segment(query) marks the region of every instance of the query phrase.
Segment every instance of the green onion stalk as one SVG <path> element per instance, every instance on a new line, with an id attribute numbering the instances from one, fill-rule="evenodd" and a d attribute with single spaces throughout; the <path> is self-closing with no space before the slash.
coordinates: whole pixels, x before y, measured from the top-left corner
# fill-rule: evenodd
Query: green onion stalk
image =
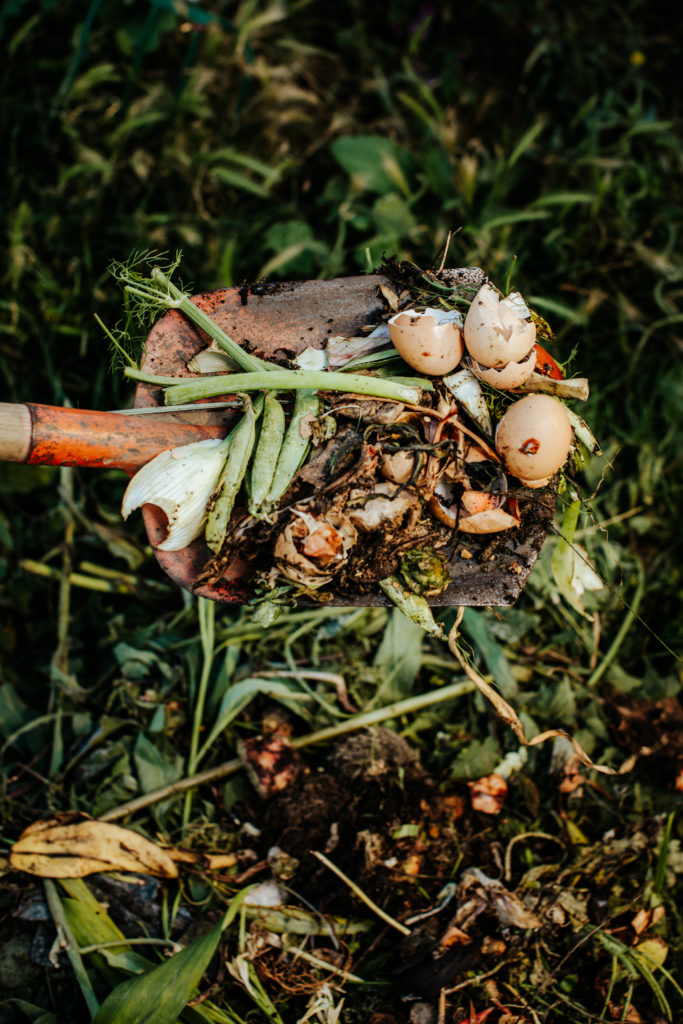
<path id="1" fill-rule="evenodd" d="M 273 369 L 275 365 L 250 354 L 245 351 L 231 338 L 179 288 L 161 268 L 157 267 L 152 268 L 150 276 L 146 278 L 122 264 L 115 263 L 111 269 L 112 275 L 123 285 L 125 295 L 133 298 L 136 302 L 138 314 L 141 318 L 163 309 L 169 310 L 176 309 L 183 313 L 188 319 L 207 334 L 246 372 L 254 372 Z"/>
<path id="2" fill-rule="evenodd" d="M 270 390 L 293 390 L 306 389 L 336 391 L 376 397 L 409 404 L 419 404 L 422 390 L 432 391 L 434 387 L 429 380 L 415 379 L 415 385 L 395 381 L 391 379 L 341 372 L 275 369 L 267 371 L 249 372 L 206 377 L 189 378 L 154 375 L 127 366 L 123 373 L 128 377 L 148 384 L 165 388 L 165 404 L 174 405 L 231 393 Z"/>

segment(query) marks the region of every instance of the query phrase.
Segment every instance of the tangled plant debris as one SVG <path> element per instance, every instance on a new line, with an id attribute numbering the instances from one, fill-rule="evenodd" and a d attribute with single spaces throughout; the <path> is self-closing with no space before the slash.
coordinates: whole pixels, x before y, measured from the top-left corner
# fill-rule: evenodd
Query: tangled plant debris
<path id="1" fill-rule="evenodd" d="M 182 463 L 173 479 L 185 477 L 186 503 L 159 495 L 155 460 L 132 480 L 123 502 L 124 515 L 142 504 L 158 504 L 169 516 L 169 531 L 158 548 L 175 551 L 203 535 L 211 554 L 196 582 L 216 586 L 239 560 L 257 602 L 322 601 L 383 592 L 393 600 L 397 590 L 388 581 L 397 576 L 406 584 L 406 557 L 421 553 L 434 569 L 422 582 L 410 581 L 411 601 L 438 597 L 451 580 L 453 562 L 471 557 L 471 538 L 521 530 L 533 505 L 524 490 L 547 487 L 572 453 L 580 462 L 582 450 L 563 399 L 587 396 L 587 382 L 564 381 L 557 363 L 537 343 L 536 317 L 518 293 L 503 296 L 478 269 L 431 272 L 390 259 L 382 267 L 384 312 L 360 329 L 365 339 L 334 337 L 321 349 L 308 348 L 292 359 L 266 360 L 247 352 L 171 281 L 174 264 L 163 269 L 144 256 L 112 269 L 144 324 L 158 310 L 177 309 L 211 337 L 210 347 L 221 351 L 237 370 L 167 378 L 128 366 L 127 376 L 163 389 L 166 406 L 242 394 L 245 410 L 222 446 L 167 454 L 158 461 Z M 213 464 L 222 457 L 225 462 L 210 494 L 194 480 L 208 481 Z M 533 394 L 521 398 L 533 375 Z M 188 459 L 196 459 L 196 476 Z"/>

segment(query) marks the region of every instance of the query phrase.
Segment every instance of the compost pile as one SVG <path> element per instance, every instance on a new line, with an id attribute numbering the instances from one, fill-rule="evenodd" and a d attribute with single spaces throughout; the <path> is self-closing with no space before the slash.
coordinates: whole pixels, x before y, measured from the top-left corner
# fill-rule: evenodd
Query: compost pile
<path id="1" fill-rule="evenodd" d="M 165 404 L 231 398 L 243 411 L 225 442 L 205 442 L 182 451 L 177 493 L 167 498 L 169 452 L 154 460 L 133 479 L 124 499 L 124 515 L 143 504 L 156 504 L 165 511 L 169 527 L 158 548 L 178 551 L 203 536 L 209 550 L 197 583 L 218 589 L 239 570 L 257 601 L 336 600 L 383 593 L 398 603 L 439 596 L 460 575 L 502 553 L 505 572 L 526 575 L 534 558 L 521 565 L 525 545 L 538 546 L 552 514 L 554 478 L 572 452 L 581 457 L 573 428 L 583 427 L 582 441 L 591 435 L 561 399 L 587 396 L 586 381 L 564 381 L 562 371 L 538 341 L 552 341 L 550 329 L 517 292 L 503 296 L 477 268 L 431 272 L 394 260 L 384 264 L 380 311 L 352 337 L 329 337 L 323 348 L 308 347 L 292 358 L 265 361 L 245 351 L 158 270 L 149 279 L 117 269 L 117 275 L 132 296 L 180 310 L 211 336 L 211 344 L 186 366 L 200 377 L 161 377 L 129 368 L 130 377 L 164 388 Z M 197 470 L 193 469 L 190 448 L 198 448 Z"/>

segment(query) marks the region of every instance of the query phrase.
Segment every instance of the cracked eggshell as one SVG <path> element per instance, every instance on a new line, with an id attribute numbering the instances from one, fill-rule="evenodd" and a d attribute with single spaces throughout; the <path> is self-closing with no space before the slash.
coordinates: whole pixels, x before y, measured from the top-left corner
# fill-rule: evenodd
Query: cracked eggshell
<path id="1" fill-rule="evenodd" d="M 364 532 L 370 532 L 382 529 L 388 529 L 398 526 L 405 517 L 406 512 L 418 505 L 419 499 L 413 491 L 405 489 L 400 490 L 388 482 L 379 482 L 375 486 L 373 491 L 364 504 L 356 507 L 347 508 L 346 515 L 353 526 Z M 350 492 L 351 501 L 355 497 L 354 492 Z"/>
<path id="2" fill-rule="evenodd" d="M 564 464 L 568 456 L 573 436 L 569 418 L 562 403 L 550 396 L 541 394 L 531 394 L 514 403 L 503 416 L 496 431 L 496 448 L 507 470 L 528 487 L 542 487 Z"/>
<path id="3" fill-rule="evenodd" d="M 452 371 L 461 360 L 464 349 L 461 330 L 462 316 L 456 311 L 447 311 L 431 308 L 421 312 L 410 309 L 397 314 L 388 321 L 389 331 L 393 345 L 406 363 L 419 372 L 429 376 L 442 376 Z"/>
<path id="4" fill-rule="evenodd" d="M 536 335 L 536 326 L 526 318 L 527 308 L 518 293 L 513 293 L 505 299 L 489 284 L 485 284 L 476 295 L 468 311 L 464 326 L 464 339 L 466 348 L 473 359 L 487 367 L 498 367 L 522 360 L 534 346 Z"/>
<path id="5" fill-rule="evenodd" d="M 484 366 L 474 359 L 470 359 L 471 369 L 475 376 L 491 386 L 501 390 L 507 390 L 519 387 L 526 382 L 534 371 L 536 364 L 536 350 L 532 348 L 525 358 L 517 362 L 510 362 L 500 368 Z"/>
<path id="6" fill-rule="evenodd" d="M 416 454 L 405 450 L 400 450 L 393 453 L 384 453 L 381 458 L 380 463 L 380 471 L 384 477 L 388 480 L 398 484 L 404 484 L 410 481 L 415 469 Z"/>

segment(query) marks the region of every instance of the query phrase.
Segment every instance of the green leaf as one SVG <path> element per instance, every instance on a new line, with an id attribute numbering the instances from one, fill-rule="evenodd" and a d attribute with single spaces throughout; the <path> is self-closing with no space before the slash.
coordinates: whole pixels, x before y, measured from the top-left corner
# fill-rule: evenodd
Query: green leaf
<path id="1" fill-rule="evenodd" d="M 265 199 L 268 195 L 268 190 L 262 185 L 238 171 L 222 166 L 211 168 L 210 174 L 222 184 L 250 193 Z"/>
<path id="2" fill-rule="evenodd" d="M 234 898 L 222 920 L 206 934 L 166 961 L 146 972 L 118 985 L 105 1000 L 95 1018 L 95 1024 L 174 1024 L 177 1019 L 195 992 L 215 951 L 223 931 L 233 919 L 250 888 L 243 890 Z"/>
<path id="3" fill-rule="evenodd" d="M 215 951 L 222 932 L 222 921 L 205 935 L 162 964 L 117 986 L 105 1000 L 95 1018 L 95 1024 L 174 1024 L 195 991 Z"/>
<path id="4" fill-rule="evenodd" d="M 167 759 L 159 749 L 144 734 L 140 734 L 137 739 L 134 750 L 135 763 L 143 794 L 177 781 L 181 777 L 183 769 L 183 760 L 181 756 L 176 754 L 171 760 Z"/>
<path id="5" fill-rule="evenodd" d="M 23 999 L 13 997 L 0 1002 L 0 1011 L 5 1007 L 13 1006 L 27 1017 L 34 1024 L 58 1024 L 57 1019 L 54 1014 Z M 0 1019 L 4 1019 L 1 1015 Z"/>
<path id="6" fill-rule="evenodd" d="M 593 203 L 598 197 L 592 193 L 582 192 L 573 192 L 567 191 L 547 194 L 540 197 L 531 204 L 532 207 L 541 207 L 557 205 L 572 205 Z"/>
<path id="7" fill-rule="evenodd" d="M 532 145 L 545 126 L 543 121 L 539 120 L 526 131 L 515 147 L 508 160 L 508 166 L 512 167 L 525 152 L 530 149 Z"/>
<path id="8" fill-rule="evenodd" d="M 573 539 L 581 510 L 581 501 L 576 497 L 565 509 L 560 535 L 552 555 L 551 563 L 554 580 L 562 596 L 572 608 L 589 621 L 593 618 L 585 609 L 581 595 L 586 591 L 602 589 L 603 583 L 589 564 L 585 550 L 573 543 Z"/>
<path id="9" fill-rule="evenodd" d="M 105 909 L 94 896 L 82 879 L 60 879 L 59 883 L 68 894 L 67 898 L 62 899 L 62 906 L 69 925 L 79 947 L 93 946 L 122 940 L 120 945 L 98 951 L 110 965 L 130 973 L 136 974 L 153 966 L 152 962 L 130 949 L 123 934 L 108 915 Z"/>
<path id="10" fill-rule="evenodd" d="M 482 614 L 471 608 L 466 608 L 464 614 L 462 628 L 483 658 L 489 672 L 493 677 L 494 683 L 506 699 L 513 699 L 517 694 L 518 686 L 503 650 L 494 638 Z"/>
<path id="11" fill-rule="evenodd" d="M 281 700 L 285 703 L 289 700 L 299 698 L 308 699 L 309 695 L 301 692 L 299 685 L 294 681 L 281 681 L 251 677 L 232 685 L 222 699 L 214 725 L 201 750 L 200 757 L 207 751 L 215 740 L 244 708 L 259 694 L 264 694 L 276 700 Z"/>
<path id="12" fill-rule="evenodd" d="M 585 314 L 577 311 L 553 299 L 549 299 L 544 296 L 531 295 L 526 298 L 532 308 L 546 311 L 563 318 L 575 325 L 583 325 L 587 322 L 587 318 Z"/>
<path id="13" fill-rule="evenodd" d="M 391 611 L 380 645 L 375 656 L 374 667 L 380 674 L 382 703 L 392 702 L 406 696 L 411 690 L 422 662 L 422 644 L 425 634 L 423 627 L 410 620 L 403 612 L 396 608 Z"/>
<path id="14" fill-rule="evenodd" d="M 407 180 L 412 170 L 412 161 L 408 153 L 389 139 L 373 136 L 349 136 L 337 140 L 331 145 L 333 156 L 350 177 L 352 190 L 356 192 L 370 191 L 382 194 L 399 191 L 409 198 L 413 190 Z"/>
<path id="15" fill-rule="evenodd" d="M 526 210 L 528 211 L 510 212 L 501 214 L 481 224 L 463 229 L 469 234 L 477 235 L 481 232 L 524 222 L 542 220 L 551 217 L 551 212 L 542 210 Z"/>

